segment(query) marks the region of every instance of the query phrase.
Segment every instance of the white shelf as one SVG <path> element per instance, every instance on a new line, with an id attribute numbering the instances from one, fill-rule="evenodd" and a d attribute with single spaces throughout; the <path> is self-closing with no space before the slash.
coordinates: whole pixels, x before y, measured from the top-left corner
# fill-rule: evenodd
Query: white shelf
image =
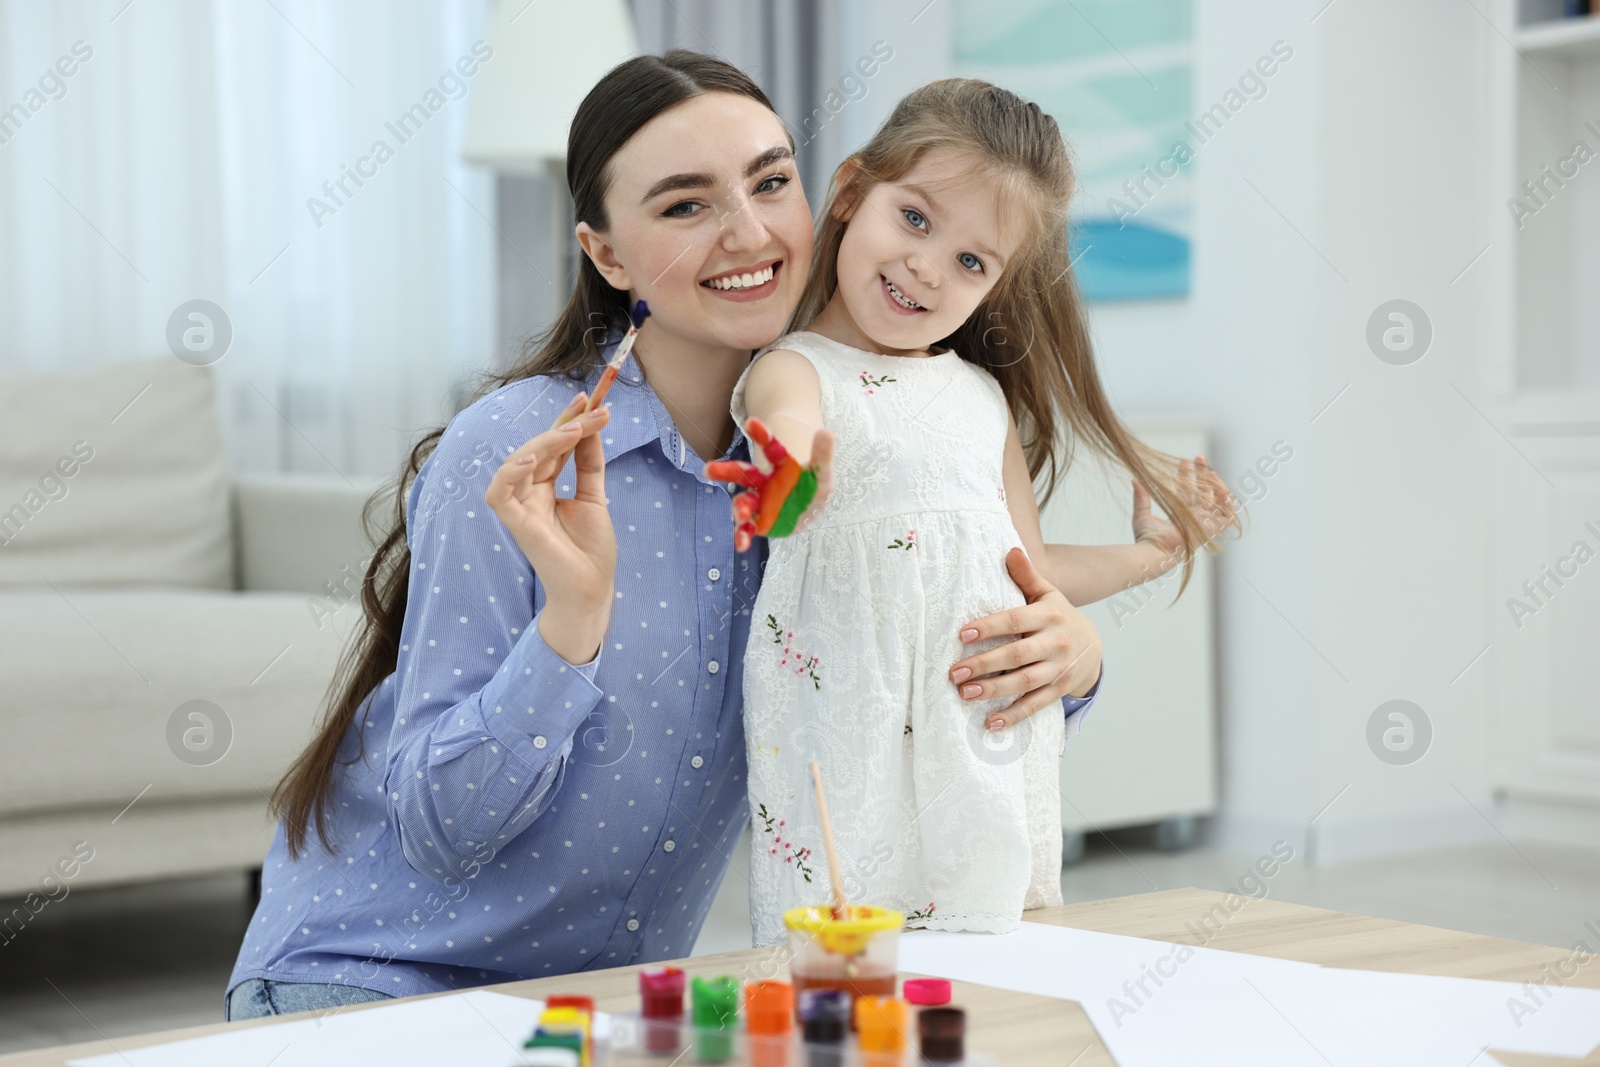
<path id="1" fill-rule="evenodd" d="M 1554 55 L 1565 58 L 1600 56 L 1600 16 L 1581 16 L 1523 25 L 1517 32 L 1517 46 L 1523 53 Z"/>
<path id="2" fill-rule="evenodd" d="M 1498 323 L 1492 391 L 1501 394 L 1525 393 L 1516 408 L 1534 424 L 1594 421 L 1592 400 L 1555 395 L 1564 392 L 1591 395 L 1600 385 L 1600 303 L 1589 295 L 1600 291 L 1600 259 L 1594 240 L 1600 233 L 1600 185 L 1575 178 L 1571 157 L 1576 137 L 1593 144 L 1587 125 L 1600 113 L 1600 16 L 1558 17 L 1564 0 L 1492 0 L 1484 10 L 1493 25 L 1516 25 L 1514 47 L 1491 51 L 1494 168 L 1507 201 L 1536 207 L 1535 214 L 1504 215 L 1495 242 L 1513 250 L 1505 262 L 1509 272 L 1495 280 L 1510 297 L 1504 322 Z"/>

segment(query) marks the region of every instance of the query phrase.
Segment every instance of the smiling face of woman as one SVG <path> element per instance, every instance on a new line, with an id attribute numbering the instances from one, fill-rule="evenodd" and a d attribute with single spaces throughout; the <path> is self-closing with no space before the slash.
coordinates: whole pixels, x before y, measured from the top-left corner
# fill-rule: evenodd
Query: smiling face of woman
<path id="1" fill-rule="evenodd" d="M 651 314 L 642 333 L 727 349 L 752 350 L 778 338 L 797 303 L 811 264 L 812 220 L 795 165 L 789 135 L 776 115 L 757 101 L 732 93 L 712 90 L 657 115 L 630 138 L 609 162 L 611 180 L 605 199 L 609 227 L 603 234 L 584 223 L 578 226 L 579 241 L 609 284 L 649 303 Z"/>

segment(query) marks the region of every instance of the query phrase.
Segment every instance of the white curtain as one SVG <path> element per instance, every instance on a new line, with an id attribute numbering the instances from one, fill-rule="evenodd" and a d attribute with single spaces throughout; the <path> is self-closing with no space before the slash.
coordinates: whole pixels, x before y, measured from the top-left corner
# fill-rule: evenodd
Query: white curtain
<path id="1" fill-rule="evenodd" d="M 467 102 L 490 22 L 490 1 L 106 0 L 97 3 L 0 0 L 0 370 L 84 369 L 168 352 L 168 320 L 180 305 L 199 298 L 219 304 L 232 324 L 232 347 L 217 364 L 218 413 L 234 471 L 319 471 L 361 480 L 391 475 L 418 434 L 447 419 L 463 400 L 462 382 L 495 358 L 496 212 L 492 175 L 458 161 Z"/>

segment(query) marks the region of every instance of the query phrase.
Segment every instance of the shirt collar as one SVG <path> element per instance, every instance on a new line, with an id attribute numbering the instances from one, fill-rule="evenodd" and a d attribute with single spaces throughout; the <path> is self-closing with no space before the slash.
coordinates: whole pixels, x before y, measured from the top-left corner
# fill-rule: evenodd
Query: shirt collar
<path id="1" fill-rule="evenodd" d="M 624 360 L 614 381 L 603 402 L 611 404 L 612 416 L 602 435 L 602 447 L 608 464 L 625 453 L 658 440 L 662 453 L 671 465 L 705 481 L 702 465 L 683 439 L 655 391 L 647 382 L 634 354 L 630 351 Z M 599 360 L 591 366 L 584 380 L 584 388 L 592 395 L 606 364 L 613 356 L 621 336 L 613 335 L 604 346 Z M 749 459 L 747 439 L 737 423 L 727 458 Z"/>

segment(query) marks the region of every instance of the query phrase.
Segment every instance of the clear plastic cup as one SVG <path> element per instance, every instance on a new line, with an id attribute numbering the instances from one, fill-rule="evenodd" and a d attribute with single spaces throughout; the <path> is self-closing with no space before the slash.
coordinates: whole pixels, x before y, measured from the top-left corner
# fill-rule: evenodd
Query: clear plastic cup
<path id="1" fill-rule="evenodd" d="M 851 1022 L 854 1029 L 854 999 L 858 996 L 895 996 L 898 970 L 898 940 L 904 924 L 903 912 L 869 905 L 849 905 L 837 919 L 831 906 L 813 906 L 791 909 L 784 914 L 791 952 L 790 970 L 797 1001 L 804 989 L 842 989 L 851 999 Z"/>

